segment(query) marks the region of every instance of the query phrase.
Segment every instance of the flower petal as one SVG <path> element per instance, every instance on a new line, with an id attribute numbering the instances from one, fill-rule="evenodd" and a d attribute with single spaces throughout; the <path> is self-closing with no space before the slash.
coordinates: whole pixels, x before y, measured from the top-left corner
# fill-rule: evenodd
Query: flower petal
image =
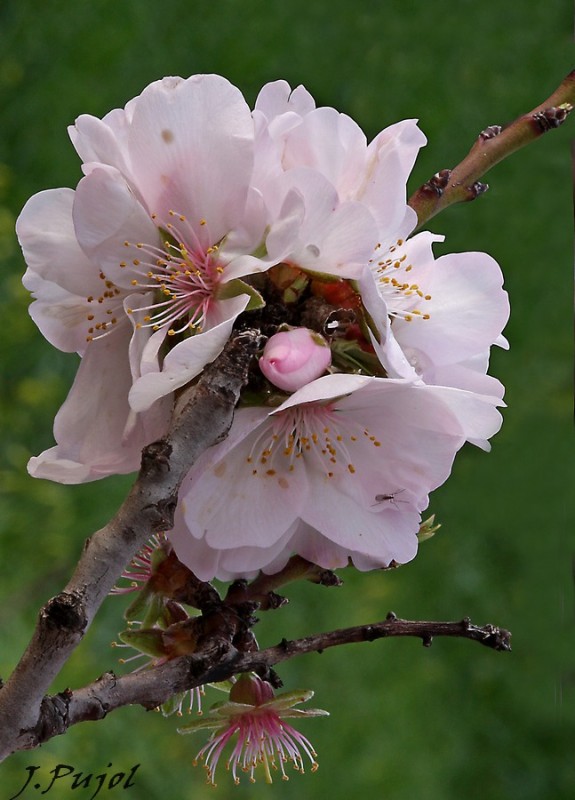
<path id="1" fill-rule="evenodd" d="M 78 243 L 72 219 L 72 210 L 76 193 L 70 189 L 54 189 L 41 192 L 30 198 L 24 207 L 16 223 L 16 230 L 30 272 L 37 274 L 47 281 L 51 281 L 74 296 L 85 297 L 91 294 L 99 294 L 101 283 L 98 277 L 98 270 L 85 255 Z"/>
<path id="2" fill-rule="evenodd" d="M 158 399 L 171 393 L 188 383 L 201 372 L 204 366 L 212 361 L 219 355 L 230 336 L 236 318 L 245 308 L 249 301 L 249 295 L 242 295 L 218 302 L 212 313 L 215 324 L 209 329 L 190 337 L 179 343 L 166 355 L 160 372 L 154 372 L 149 370 L 135 381 L 129 393 L 129 402 L 134 411 L 145 411 Z"/>
<path id="3" fill-rule="evenodd" d="M 57 446 L 30 460 L 28 469 L 31 475 L 67 483 L 79 483 L 104 477 L 111 474 L 122 474 L 139 469 L 142 447 L 165 434 L 170 405 L 160 404 L 145 417 L 140 416 L 135 420 L 126 400 L 132 380 L 127 355 L 127 341 L 123 348 L 111 337 L 92 342 L 80 364 L 74 383 L 66 400 L 55 418 L 54 431 Z"/>
<path id="4" fill-rule="evenodd" d="M 249 108 L 239 90 L 222 77 L 215 75 L 196 75 L 186 80 L 170 78 L 155 82 L 145 89 L 135 103 L 128 141 L 133 175 L 150 211 L 165 221 L 171 209 L 185 216 L 199 234 L 202 219 L 206 221 L 212 244 L 220 240 L 241 218 L 246 200 L 253 163 L 253 124 Z"/>
<path id="5" fill-rule="evenodd" d="M 133 268 L 132 260 L 140 255 L 136 244 L 159 245 L 161 241 L 159 232 L 149 215 L 130 190 L 123 176 L 116 169 L 109 167 L 97 167 L 81 180 L 77 188 L 73 211 L 74 226 L 79 244 L 86 255 L 93 261 L 97 263 L 108 279 L 116 285 L 133 291 L 132 282 L 137 274 Z"/>

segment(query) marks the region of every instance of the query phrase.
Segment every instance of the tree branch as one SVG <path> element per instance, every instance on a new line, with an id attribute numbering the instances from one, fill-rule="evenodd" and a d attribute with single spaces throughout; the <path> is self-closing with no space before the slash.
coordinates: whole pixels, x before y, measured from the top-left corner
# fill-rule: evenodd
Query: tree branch
<path id="1" fill-rule="evenodd" d="M 505 127 L 491 125 L 481 133 L 468 154 L 453 170 L 441 170 L 415 192 L 407 202 L 418 214 L 418 228 L 442 210 L 453 203 L 473 200 L 488 189 L 487 184 L 480 183 L 479 179 L 492 167 L 507 156 L 549 131 L 561 125 L 575 105 L 575 69 L 562 82 L 549 98 Z"/>
<path id="2" fill-rule="evenodd" d="M 155 708 L 168 700 L 171 696 L 208 683 L 226 680 L 241 672 L 254 671 L 268 671 L 277 664 L 303 654 L 314 652 L 320 653 L 331 647 L 360 642 L 369 642 L 384 638 L 409 636 L 422 639 L 424 646 L 431 646 L 434 637 L 443 636 L 469 639 L 497 651 L 511 651 L 511 635 L 509 631 L 490 625 L 476 626 L 467 618 L 457 622 L 411 621 L 397 618 L 395 614 L 389 613 L 385 621 L 337 630 L 290 641 L 284 639 L 276 646 L 253 652 L 240 652 L 227 640 L 221 637 L 211 638 L 202 651 L 190 656 L 180 657 L 162 665 L 119 677 L 109 671 L 92 684 L 73 692 L 69 690 L 43 700 L 38 718 L 30 728 L 21 732 L 14 742 L 14 750 L 31 749 L 53 737 L 65 733 L 70 726 L 86 721 L 102 719 L 109 713 L 125 705 L 139 704 L 148 709 Z"/>
<path id="3" fill-rule="evenodd" d="M 120 575 L 125 565 L 152 534 L 171 529 L 180 484 L 194 462 L 204 451 L 227 435 L 240 392 L 247 379 L 249 364 L 259 345 L 259 331 L 245 331 L 229 341 L 220 356 L 205 369 L 197 383 L 183 392 L 176 403 L 169 431 L 165 438 L 144 448 L 140 473 L 125 501 L 111 522 L 88 539 L 72 578 L 64 590 L 41 609 L 36 629 L 26 651 L 9 679 L 0 691 L 0 761 L 14 751 L 14 741 L 22 739 L 21 731 L 30 730 L 37 724 L 41 702 L 51 683 L 82 638 L 100 606 Z"/>

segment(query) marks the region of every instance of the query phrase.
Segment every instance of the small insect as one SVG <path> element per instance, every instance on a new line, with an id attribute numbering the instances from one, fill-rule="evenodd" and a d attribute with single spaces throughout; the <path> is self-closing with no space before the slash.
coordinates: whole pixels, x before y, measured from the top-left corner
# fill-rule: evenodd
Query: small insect
<path id="1" fill-rule="evenodd" d="M 371 505 L 376 505 L 384 502 L 388 502 L 392 504 L 398 509 L 397 502 L 402 502 L 406 503 L 406 500 L 398 500 L 396 503 L 395 497 L 405 491 L 405 489 L 401 489 L 391 493 L 379 494 L 375 496 L 375 503 Z"/>

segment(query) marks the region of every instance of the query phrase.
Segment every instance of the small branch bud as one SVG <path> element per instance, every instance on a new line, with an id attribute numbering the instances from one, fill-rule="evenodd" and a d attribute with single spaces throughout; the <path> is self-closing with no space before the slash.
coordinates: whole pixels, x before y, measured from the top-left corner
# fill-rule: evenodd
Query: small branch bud
<path id="1" fill-rule="evenodd" d="M 486 191 L 487 185 L 479 182 L 480 178 L 497 163 L 525 145 L 552 129 L 559 127 L 564 121 L 575 105 L 575 69 L 567 76 L 556 90 L 546 101 L 503 128 L 497 125 L 489 126 L 480 134 L 468 154 L 453 170 L 450 176 L 448 185 L 441 187 L 441 172 L 417 190 L 409 200 L 409 204 L 418 214 L 418 228 L 449 205 L 474 199 Z"/>
<path id="2" fill-rule="evenodd" d="M 500 134 L 502 130 L 502 126 L 498 125 L 490 125 L 480 133 L 478 139 L 481 141 L 485 141 L 491 139 Z"/>

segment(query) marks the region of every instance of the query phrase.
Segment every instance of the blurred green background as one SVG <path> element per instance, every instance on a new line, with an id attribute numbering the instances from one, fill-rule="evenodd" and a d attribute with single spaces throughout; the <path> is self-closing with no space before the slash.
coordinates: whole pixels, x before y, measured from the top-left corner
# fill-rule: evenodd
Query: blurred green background
<path id="1" fill-rule="evenodd" d="M 416 640 L 392 640 L 310 655 L 280 668 L 287 688 L 314 687 L 314 705 L 331 710 L 332 718 L 301 723 L 319 752 L 320 771 L 282 783 L 233 786 L 226 772 L 220 772 L 219 798 L 304 797 L 454 800 L 463 797 L 571 800 L 575 795 L 575 679 L 572 538 L 575 515 L 572 413 L 572 213 L 569 145 L 575 120 L 566 125 L 492 170 L 489 193 L 471 205 L 451 209 L 432 221 L 430 229 L 447 235 L 446 251 L 485 249 L 501 262 L 511 300 L 510 353 L 494 352 L 491 371 L 507 385 L 505 422 L 489 456 L 470 447 L 459 455 L 451 481 L 433 496 L 431 508 L 444 526 L 413 563 L 392 573 L 346 574 L 343 588 L 292 587 L 289 606 L 264 618 L 258 633 L 261 645 L 325 629 L 379 620 L 391 609 L 405 618 L 456 619 L 469 614 L 475 622 L 500 624 L 513 630 L 513 653 L 499 654 L 462 640 L 438 640 L 427 650 Z M 109 479 L 83 487 L 65 487 L 28 478 L 26 460 L 52 444 L 51 423 L 72 382 L 76 358 L 53 351 L 32 325 L 20 281 L 24 266 L 13 232 L 15 218 L 28 196 L 47 187 L 75 186 L 81 173 L 65 129 L 81 112 L 102 116 L 163 75 L 218 71 L 240 87 L 251 104 L 263 82 L 279 78 L 306 85 L 319 104 L 332 105 L 355 118 L 371 138 L 387 123 L 416 116 L 430 141 L 414 170 L 411 191 L 438 170 L 460 161 L 482 127 L 507 121 L 545 99 L 573 65 L 571 3 L 384 0 L 333 0 L 329 2 L 250 0 L 75 0 L 1 0 L 0 7 L 0 216 L 2 422 L 0 573 L 0 674 L 6 678 L 29 637 L 39 606 L 62 587 L 88 534 L 106 521 L 122 499 L 131 479 Z M 85 723 L 33 752 L 19 753 L 0 767 L 1 800 L 19 792 L 30 765 L 42 765 L 42 785 L 59 762 L 85 773 L 126 770 L 141 763 L 131 797 L 182 800 L 215 796 L 191 761 L 204 740 L 175 735 L 175 720 L 130 707 L 97 724 Z M 118 664 L 110 643 L 120 628 L 121 600 L 112 597 L 54 688 L 78 687 Z M 91 790 L 61 787 L 50 796 L 90 798 Z"/>

